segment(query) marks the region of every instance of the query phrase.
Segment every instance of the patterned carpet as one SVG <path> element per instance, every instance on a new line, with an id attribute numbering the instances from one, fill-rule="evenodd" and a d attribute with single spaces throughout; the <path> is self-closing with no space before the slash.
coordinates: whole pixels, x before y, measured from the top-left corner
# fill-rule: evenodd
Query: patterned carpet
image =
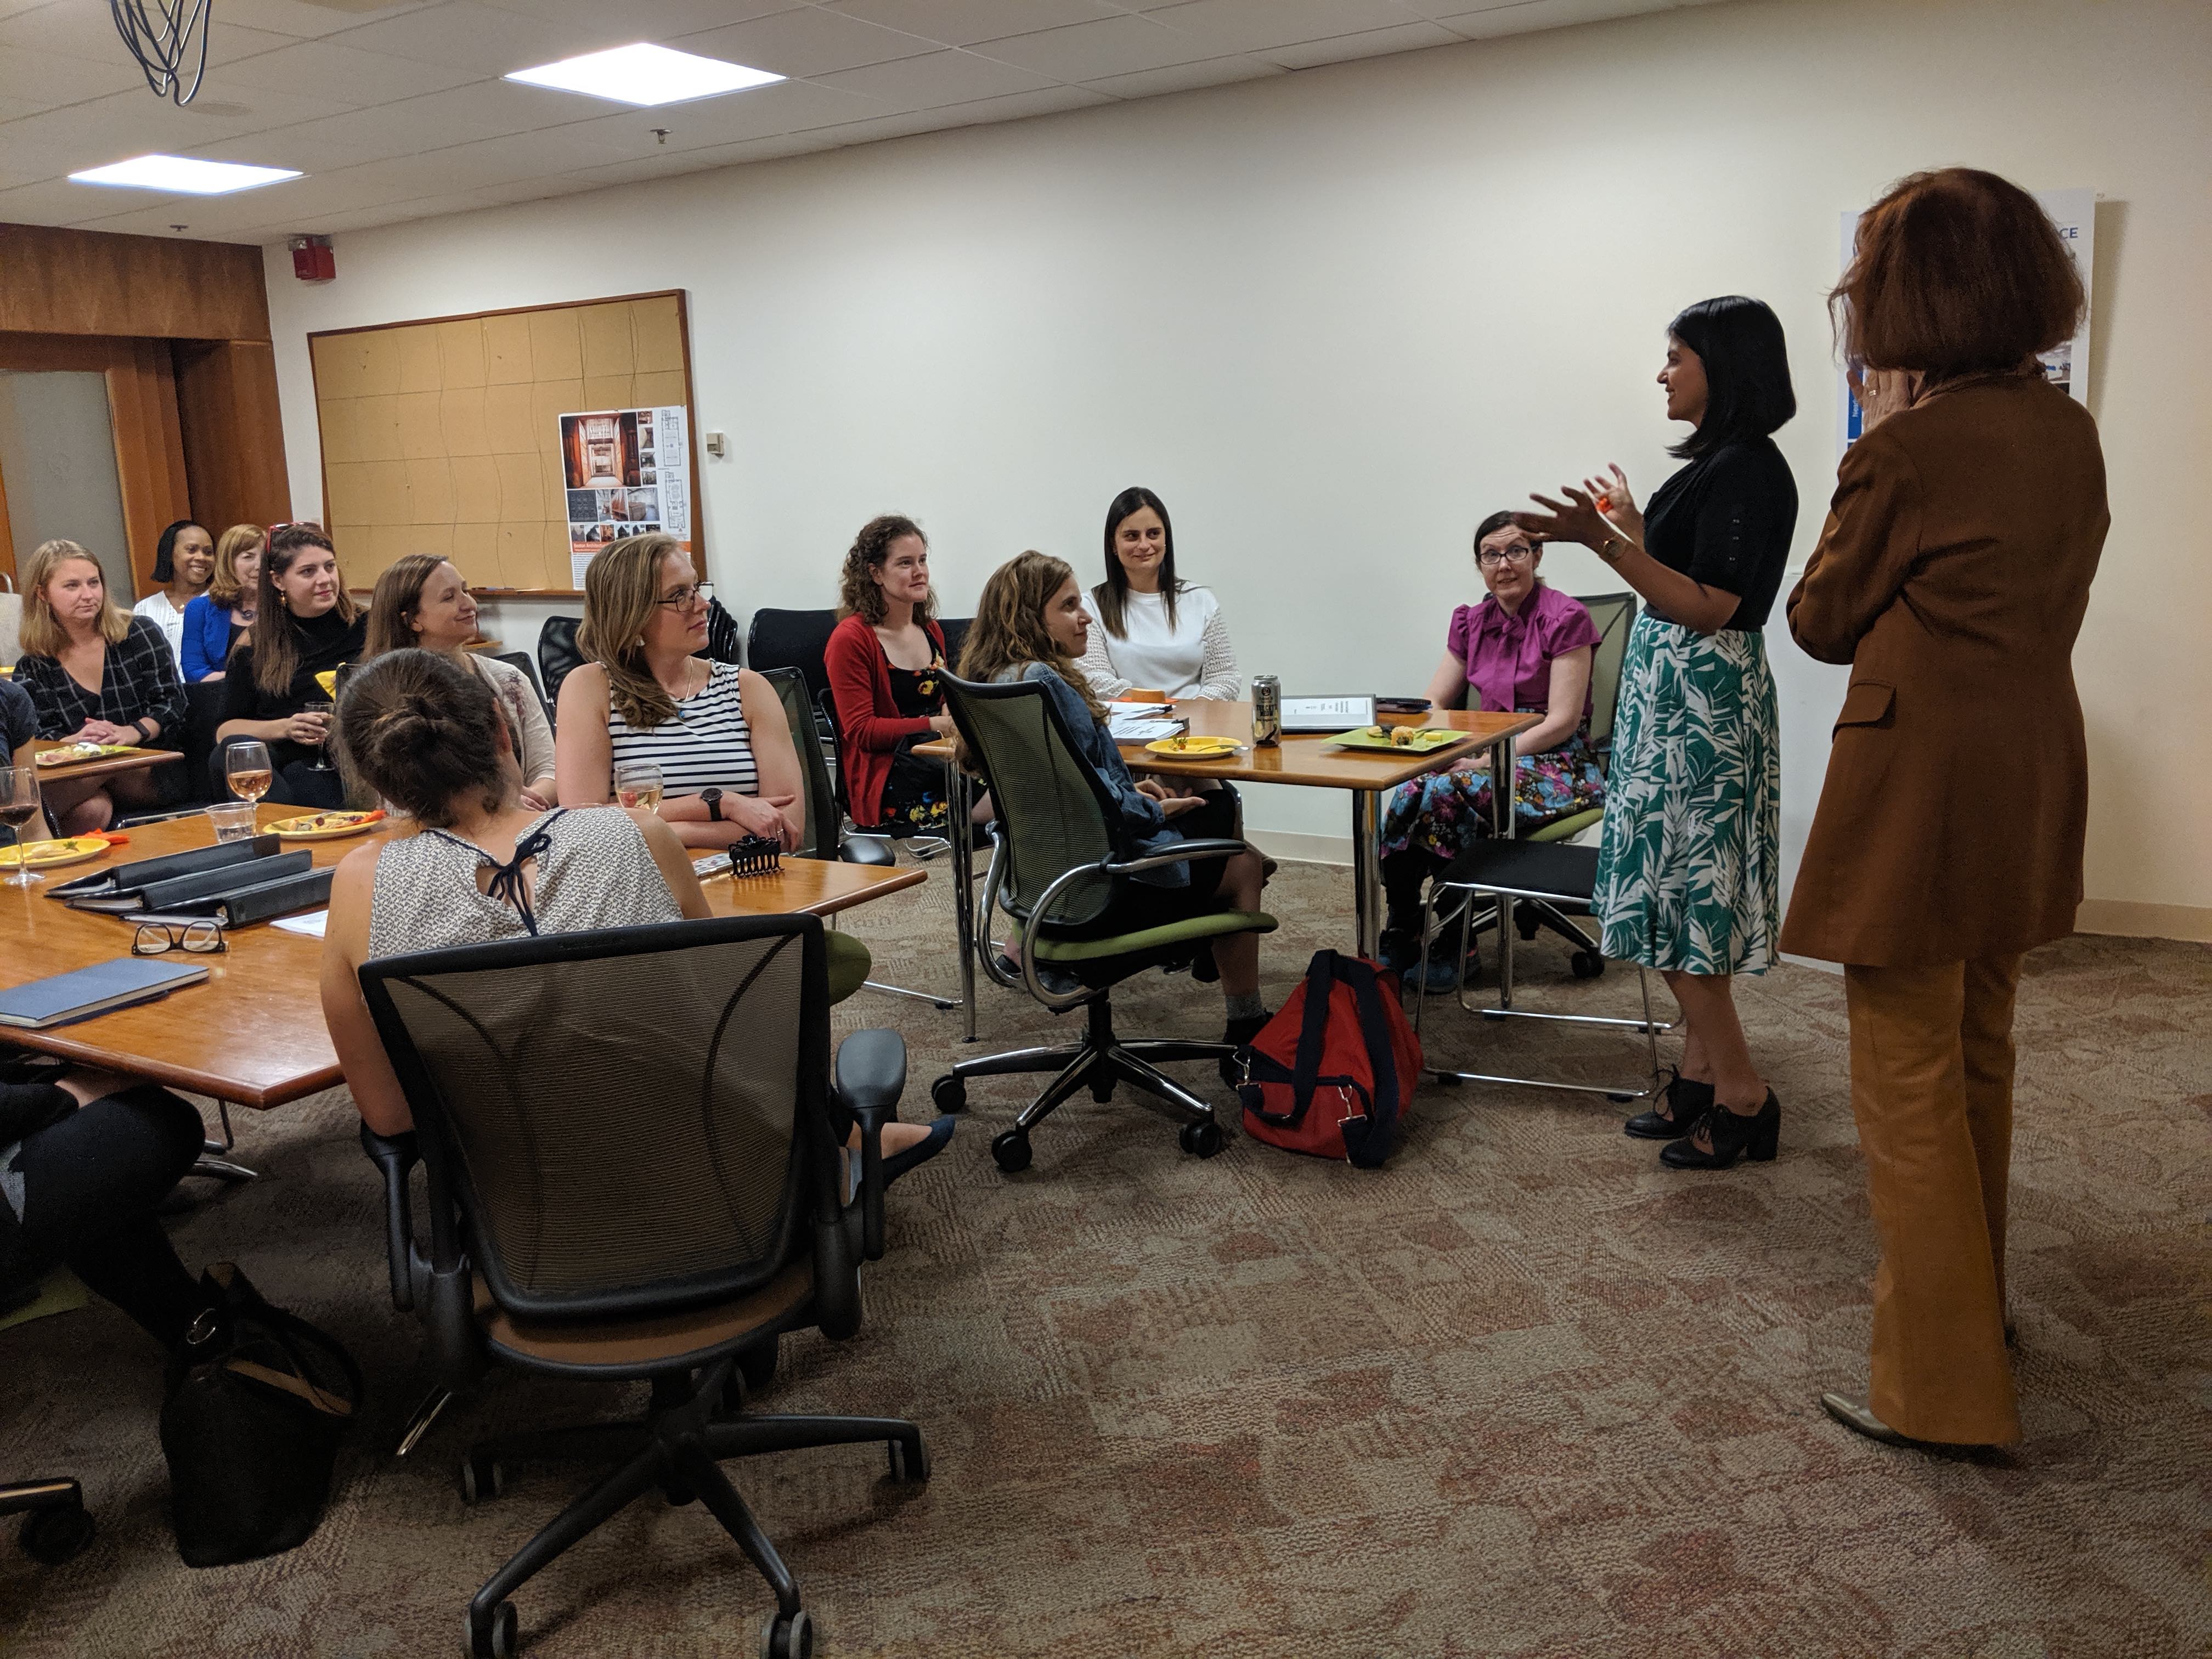
<path id="1" fill-rule="evenodd" d="M 985 1144 L 1024 1097 L 1016 1081 L 981 1084 L 953 1148 L 896 1192 L 891 1255 L 869 1280 L 869 1324 L 851 1343 L 787 1342 L 775 1407 L 910 1414 L 931 1437 L 933 1483 L 903 1497 L 872 1447 L 789 1455 L 732 1468 L 802 1581 L 830 1655 L 1095 1656 L 2183 1656 L 2212 1639 L 2205 1212 L 2212 1195 L 2212 949 L 2081 937 L 2033 957 L 2021 996 L 2021 1073 L 2012 1261 L 2027 1444 L 2014 1452 L 1935 1459 L 1856 1440 L 1820 1415 L 1818 1390 L 1863 1382 L 1873 1248 L 1847 1099 L 1841 981 L 1791 967 L 1746 987 L 1744 1019 L 1786 1105 L 1781 1159 L 1720 1176 L 1666 1172 L 1599 1098 L 1425 1087 L 1408 1145 L 1380 1174 L 1295 1159 L 1237 1137 L 1211 1163 L 1182 1156 L 1167 1124 L 1130 1104 L 1071 1107 L 1038 1133 L 1032 1170 L 1001 1177 Z M 373 1396 L 322 1531 L 289 1556 L 199 1573 L 178 1565 L 165 1524 L 155 1355 L 102 1305 L 0 1334 L 0 1472 L 81 1474 L 102 1530 L 87 1556 L 52 1571 L 0 1544 L 0 1652 L 33 1656 L 441 1656 L 456 1652 L 466 1597 L 580 1483 L 576 1470 L 524 1468 L 495 1504 L 465 1508 L 453 1474 L 469 1431 L 617 1413 L 624 1395 L 495 1377 L 404 1463 L 383 1454 L 412 1401 L 416 1333 L 386 1300 L 378 1191 L 341 1094 L 244 1122 L 240 1153 L 268 1178 L 209 1202 L 175 1228 L 188 1261 L 235 1258 L 267 1293 L 338 1332 L 368 1367 Z M 521 1592 L 524 1650 L 535 1655 L 751 1655 L 767 1594 L 709 1517 L 638 1504 Z M 1454 1011 L 1429 1024 L 1432 1059 L 1625 1076 L 1634 1052 L 1619 1039 L 1486 1028 Z M 889 979 L 948 986 L 952 961 L 943 878 L 854 917 Z M 1285 925 L 1265 955 L 1272 1001 L 1348 922 L 1344 872 L 1286 865 L 1269 898 Z M 955 1045 L 957 1016 L 864 994 L 842 1023 L 897 1024 L 914 1048 L 908 1116 Z M 1125 1032 L 1216 1034 L 1214 991 L 1151 975 L 1121 999 Z M 1531 1000 L 1628 1013 L 1633 976 L 1573 982 L 1555 945 L 1524 955 Z M 1054 1022 L 1009 993 L 985 992 L 986 1046 L 1032 1040 Z"/>

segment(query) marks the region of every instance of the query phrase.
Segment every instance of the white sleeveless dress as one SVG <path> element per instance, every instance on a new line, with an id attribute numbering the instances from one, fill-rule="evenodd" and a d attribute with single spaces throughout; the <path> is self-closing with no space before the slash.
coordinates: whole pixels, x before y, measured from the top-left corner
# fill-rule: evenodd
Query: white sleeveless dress
<path id="1" fill-rule="evenodd" d="M 537 817 L 518 839 L 518 848 L 541 833 L 546 839 L 536 855 L 529 901 L 531 921 L 508 899 L 486 892 L 477 884 L 479 869 L 502 867 L 490 854 L 449 833 L 428 828 L 387 845 L 379 855 L 374 877 L 368 955 L 374 958 L 550 933 L 677 921 L 682 914 L 635 821 L 614 808 L 556 809 Z"/>

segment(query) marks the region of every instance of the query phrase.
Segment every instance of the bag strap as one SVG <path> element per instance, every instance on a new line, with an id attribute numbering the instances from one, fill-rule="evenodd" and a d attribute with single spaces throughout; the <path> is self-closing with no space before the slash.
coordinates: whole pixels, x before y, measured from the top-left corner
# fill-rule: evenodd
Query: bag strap
<path id="1" fill-rule="evenodd" d="M 1301 1120 L 1310 1104 L 1316 1088 L 1325 1046 L 1330 995 L 1337 975 L 1338 952 L 1324 949 L 1313 956 L 1304 982 L 1305 999 L 1299 1037 L 1295 1053 L 1292 1081 L 1294 1121 Z"/>
<path id="2" fill-rule="evenodd" d="M 1373 1079 L 1372 1096 L 1380 1115 L 1382 1102 L 1388 1101 L 1393 1115 L 1401 1102 L 1392 1036 L 1385 1012 L 1376 969 L 1363 959 L 1339 957 L 1335 969 L 1336 978 L 1352 990 L 1359 1027 L 1365 1044 Z"/>

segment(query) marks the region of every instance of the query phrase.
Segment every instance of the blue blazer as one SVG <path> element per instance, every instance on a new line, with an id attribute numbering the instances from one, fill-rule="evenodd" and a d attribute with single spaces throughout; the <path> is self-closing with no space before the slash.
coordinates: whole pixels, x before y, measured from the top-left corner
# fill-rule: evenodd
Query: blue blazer
<path id="1" fill-rule="evenodd" d="M 180 661 L 183 679 L 188 684 L 196 683 L 225 668 L 234 615 L 228 608 L 216 606 L 208 596 L 203 593 L 189 600 L 183 615 Z"/>

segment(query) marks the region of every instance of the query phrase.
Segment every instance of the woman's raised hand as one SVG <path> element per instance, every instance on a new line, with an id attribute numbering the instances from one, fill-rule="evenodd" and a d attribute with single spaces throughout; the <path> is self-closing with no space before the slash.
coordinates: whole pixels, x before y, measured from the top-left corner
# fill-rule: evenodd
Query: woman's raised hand
<path id="1" fill-rule="evenodd" d="M 1534 493 L 1530 498 L 1549 511 L 1546 513 L 1520 512 L 1512 514 L 1516 526 L 1542 542 L 1576 542 L 1595 550 L 1620 532 L 1597 507 L 1593 493 L 1564 484 L 1560 491 L 1567 499 L 1563 502 Z"/>
<path id="2" fill-rule="evenodd" d="M 1601 513 L 1635 541 L 1643 542 L 1644 519 L 1625 474 L 1617 463 L 1608 463 L 1607 476 L 1595 476 L 1583 480 L 1583 487 L 1595 501 Z"/>

